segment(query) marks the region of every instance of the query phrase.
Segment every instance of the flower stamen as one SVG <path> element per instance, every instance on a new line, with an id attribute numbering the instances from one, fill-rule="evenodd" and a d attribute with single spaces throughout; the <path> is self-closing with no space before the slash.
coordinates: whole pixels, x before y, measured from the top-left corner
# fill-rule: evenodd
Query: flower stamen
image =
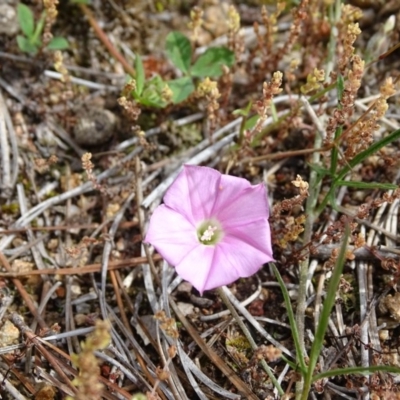
<path id="1" fill-rule="evenodd" d="M 214 234 L 214 232 L 218 229 L 216 228 L 218 227 L 209 225 L 208 227 L 203 233 L 200 239 L 202 241 L 209 241 L 213 238 Z"/>

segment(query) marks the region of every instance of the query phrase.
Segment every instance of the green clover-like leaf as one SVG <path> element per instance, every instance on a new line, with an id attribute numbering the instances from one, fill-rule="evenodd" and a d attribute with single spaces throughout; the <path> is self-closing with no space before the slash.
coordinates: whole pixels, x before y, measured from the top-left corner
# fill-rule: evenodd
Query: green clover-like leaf
<path id="1" fill-rule="evenodd" d="M 202 78 L 207 77 L 218 77 L 222 75 L 222 66 L 225 65 L 230 67 L 234 64 L 235 60 L 234 53 L 230 50 L 224 47 L 212 47 L 205 51 L 197 60 L 191 69 L 191 75 Z"/>
<path id="2" fill-rule="evenodd" d="M 188 38 L 183 34 L 179 32 L 172 32 L 167 35 L 166 42 L 166 52 L 168 57 L 175 66 L 180 70 L 186 74 L 188 73 L 190 68 L 191 58 L 192 51 L 190 42 Z"/>
<path id="3" fill-rule="evenodd" d="M 22 31 L 27 38 L 31 38 L 33 36 L 34 32 L 35 25 L 33 13 L 29 7 L 22 3 L 19 3 L 17 7 L 17 16 L 20 27 Z"/>

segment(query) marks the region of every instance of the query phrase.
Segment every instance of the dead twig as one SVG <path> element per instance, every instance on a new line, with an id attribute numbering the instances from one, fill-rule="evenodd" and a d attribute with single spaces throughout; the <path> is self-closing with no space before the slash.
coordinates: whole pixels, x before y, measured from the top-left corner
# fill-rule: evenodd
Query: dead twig
<path id="1" fill-rule="evenodd" d="M 253 400 L 257 400 L 258 398 L 249 388 L 247 384 L 240 379 L 233 370 L 231 370 L 221 357 L 216 354 L 212 349 L 208 347 L 195 328 L 193 327 L 182 313 L 172 298 L 168 298 L 171 306 L 178 318 L 182 323 L 189 334 L 208 358 L 214 363 L 217 367 L 229 380 L 246 399 Z"/>
<path id="2" fill-rule="evenodd" d="M 91 264 L 82 267 L 60 268 L 49 268 L 40 270 L 36 270 L 23 272 L 13 272 L 10 265 L 8 263 L 9 269 L 5 266 L 4 266 L 3 259 L 6 260 L 3 254 L 0 251 L 0 261 L 3 265 L 7 270 L 7 272 L 0 272 L 0 277 L 9 278 L 21 278 L 33 275 L 47 274 L 54 275 L 78 275 L 92 273 L 101 271 L 101 263 Z M 129 267 L 138 266 L 149 261 L 147 257 L 137 257 L 135 258 L 118 261 L 110 261 L 108 266 L 108 270 L 115 270 Z M 163 258 L 160 255 L 156 254 L 152 256 L 153 263 L 159 261 Z"/>
<path id="3" fill-rule="evenodd" d="M 48 330 L 47 324 L 40 315 L 37 309 L 30 296 L 25 289 L 25 288 L 21 281 L 17 278 L 11 278 L 13 283 L 32 314 L 37 321 L 39 325 L 42 329 Z M 11 272 L 12 269 L 7 259 L 0 250 L 0 263 L 7 271 Z"/>
<path id="4" fill-rule="evenodd" d="M 89 9 L 85 4 L 78 4 L 84 14 L 87 18 L 90 24 L 98 37 L 110 53 L 116 60 L 120 62 L 124 69 L 126 73 L 132 76 L 136 75 L 135 71 L 132 67 L 122 55 L 115 47 L 111 42 L 105 33 L 101 28 L 94 17 L 92 13 Z"/>
<path id="5" fill-rule="evenodd" d="M 52 366 L 62 380 L 69 388 L 73 394 L 77 393 L 77 389 L 73 386 L 71 381 L 65 373 L 63 368 L 59 365 L 59 361 L 44 347 L 42 343 L 39 339 L 30 328 L 26 325 L 21 316 L 17 313 L 13 312 L 10 317 L 10 321 L 14 324 L 29 341 L 34 344 L 36 348 L 41 354 Z"/>
<path id="6" fill-rule="evenodd" d="M 10 197 L 17 178 L 19 169 L 18 164 L 18 148 L 16 142 L 16 137 L 8 111 L 1 92 L 0 90 L 0 135 L 1 169 L 2 173 L 0 179 L 0 197 L 6 198 Z"/>

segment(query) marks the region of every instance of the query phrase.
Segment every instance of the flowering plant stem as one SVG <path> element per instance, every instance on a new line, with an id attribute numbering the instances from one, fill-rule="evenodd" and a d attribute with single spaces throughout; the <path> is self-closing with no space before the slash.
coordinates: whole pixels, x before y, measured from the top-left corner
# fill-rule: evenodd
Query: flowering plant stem
<path id="1" fill-rule="evenodd" d="M 336 263 L 331 276 L 321 314 L 315 330 L 315 334 L 309 355 L 308 366 L 306 373 L 301 382 L 302 384 L 302 390 L 300 394 L 297 390 L 296 393 L 296 399 L 303 400 L 307 400 L 311 389 L 312 383 L 315 382 L 315 378 L 314 374 L 323 345 L 326 331 L 328 327 L 329 320 L 331 312 L 336 300 L 336 295 L 346 258 L 346 253 L 348 241 L 350 234 L 350 229 L 349 224 L 346 224 L 345 232 L 342 239 L 342 243 Z"/>
<path id="2" fill-rule="evenodd" d="M 309 257 L 307 257 L 300 263 L 299 279 L 299 287 L 296 314 L 296 320 L 299 338 L 299 342 L 301 353 L 297 355 L 298 361 L 302 366 L 304 357 L 307 357 L 305 345 L 305 325 L 304 323 L 305 317 L 307 290 L 307 284 L 309 264 Z M 311 170 L 309 186 L 309 197 L 307 198 L 306 209 L 305 213 L 307 216 L 304 229 L 304 234 L 303 239 L 304 243 L 308 243 L 311 241 L 312 231 L 315 215 L 314 211 L 317 201 L 320 188 L 320 184 L 318 184 L 318 175 L 315 170 Z M 304 380 L 303 378 L 296 384 L 296 400 L 300 399 L 302 395 L 304 387 Z M 315 139 L 314 148 L 320 148 L 322 141 L 321 135 L 316 135 Z M 319 152 L 314 152 L 312 162 L 317 165 L 320 160 L 320 156 Z"/>
<path id="3" fill-rule="evenodd" d="M 246 337 L 252 348 L 254 352 L 259 348 L 252 337 L 250 332 L 242 320 L 234 307 L 224 292 L 223 287 L 220 287 L 216 289 L 220 297 L 227 307 L 231 314 L 238 324 L 243 333 Z M 263 368 L 269 377 L 274 386 L 277 390 L 280 396 L 284 395 L 284 391 L 275 377 L 271 369 L 268 365 L 264 359 L 262 359 L 261 364 Z"/>

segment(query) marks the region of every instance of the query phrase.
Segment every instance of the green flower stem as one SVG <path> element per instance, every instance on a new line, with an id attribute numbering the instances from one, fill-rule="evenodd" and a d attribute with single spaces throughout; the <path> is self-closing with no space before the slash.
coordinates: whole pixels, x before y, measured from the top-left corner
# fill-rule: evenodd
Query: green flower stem
<path id="1" fill-rule="evenodd" d="M 312 384 L 314 381 L 314 374 L 323 345 L 326 331 L 328 327 L 329 320 L 332 309 L 334 306 L 337 292 L 346 258 L 346 253 L 348 241 L 350 234 L 350 228 L 347 222 L 342 242 L 341 248 L 334 267 L 332 273 L 328 286 L 326 296 L 315 332 L 314 338 L 309 355 L 308 366 L 304 379 L 302 381 L 302 393 L 296 392 L 296 399 L 304 400 L 308 399 Z"/>
<path id="2" fill-rule="evenodd" d="M 222 287 L 217 288 L 218 293 L 220 297 L 227 307 L 231 314 L 238 324 L 244 335 L 245 335 L 253 350 L 256 351 L 258 347 L 251 335 L 251 334 L 234 307 L 224 292 Z M 262 359 L 261 364 L 269 377 L 275 388 L 277 389 L 280 396 L 284 395 L 284 391 L 275 377 L 271 369 L 268 365 L 264 359 Z"/>
<path id="3" fill-rule="evenodd" d="M 307 356 L 305 345 L 305 319 L 306 301 L 307 295 L 306 291 L 309 266 L 309 255 L 300 263 L 299 274 L 299 289 L 297 303 L 296 316 L 295 316 L 298 332 L 301 353 L 297 355 L 298 363 L 300 363 L 299 359 Z M 311 240 L 315 216 L 315 212 L 314 212 L 317 201 L 320 188 L 320 182 L 318 185 L 318 175 L 315 170 L 311 170 L 309 185 L 309 196 L 306 203 L 306 209 L 305 213 L 307 217 L 304 228 L 303 242 L 308 244 Z M 300 399 L 302 395 L 304 386 L 304 379 L 302 378 L 296 385 L 296 400 Z M 316 135 L 315 138 L 314 148 L 320 148 L 322 141 L 321 135 Z M 314 164 L 318 164 L 320 160 L 320 152 L 314 152 L 312 161 Z M 301 364 L 305 363 L 302 359 Z"/>

